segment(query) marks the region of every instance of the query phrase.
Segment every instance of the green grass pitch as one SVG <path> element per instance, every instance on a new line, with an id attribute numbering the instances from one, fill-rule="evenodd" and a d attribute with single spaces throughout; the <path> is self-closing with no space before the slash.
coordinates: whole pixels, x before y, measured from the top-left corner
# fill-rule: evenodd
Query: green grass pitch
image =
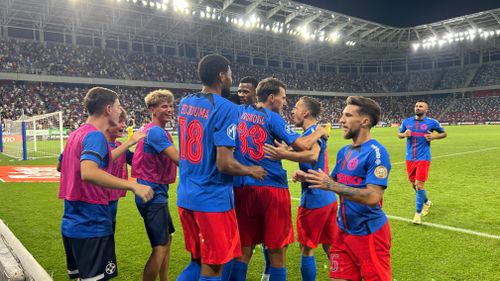
<path id="1" fill-rule="evenodd" d="M 427 187 L 430 199 L 435 203 L 429 216 L 425 218 L 425 222 L 455 227 L 500 236 L 500 223 L 498 207 L 500 203 L 500 126 L 468 126 L 464 127 L 446 127 L 449 138 L 432 143 L 433 160 Z M 403 221 L 391 219 L 392 241 L 392 265 L 394 279 L 399 281 L 452 280 L 500 280 L 500 240 L 447 230 L 430 226 L 415 226 Z M 66 280 L 65 259 L 60 233 L 60 224 L 63 202 L 57 199 L 58 183 L 0 183 L 0 216 L 45 269 L 57 280 Z M 131 193 L 119 203 L 116 240 L 119 276 L 116 280 L 139 280 L 142 269 L 150 250 L 142 221 L 135 206 Z M 414 212 L 414 193 L 406 179 L 404 161 L 405 141 L 396 138 L 397 128 L 376 128 L 372 135 L 389 150 L 393 166 L 390 176 L 389 186 L 385 194 L 384 209 L 387 214 L 411 219 Z M 170 206 L 176 228 L 171 253 L 170 279 L 174 280 L 189 260 L 189 255 L 184 249 L 183 236 L 175 205 L 176 185 L 170 189 Z M 289 246 L 287 258 L 288 280 L 301 280 L 299 247 L 296 243 Z M 342 139 L 340 130 L 333 130 L 329 143 L 330 167 L 334 165 L 336 151 L 349 142 Z M 262 256 L 258 247 L 249 268 L 248 280 L 260 280 Z M 327 257 L 318 249 L 316 253 L 318 269 L 318 280 L 328 280 Z M 11 161 L 0 154 L 0 165 L 30 165 L 55 163 L 55 158 L 33 161 Z M 293 183 L 289 187 L 293 197 L 300 197 L 300 185 Z M 286 162 L 284 167 L 291 173 L 298 164 Z M 296 199 L 293 203 L 294 221 L 298 204 Z"/>

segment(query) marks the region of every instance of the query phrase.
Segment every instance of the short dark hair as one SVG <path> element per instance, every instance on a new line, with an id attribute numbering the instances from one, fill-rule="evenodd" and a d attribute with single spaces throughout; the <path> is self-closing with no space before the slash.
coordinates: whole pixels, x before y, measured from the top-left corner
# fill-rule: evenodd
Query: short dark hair
<path id="1" fill-rule="evenodd" d="M 256 91 L 259 102 L 265 102 L 268 98 L 270 95 L 279 93 L 281 87 L 282 88 L 286 90 L 286 85 L 278 79 L 271 77 L 268 78 L 266 78 L 259 82 L 258 87 L 257 85 Z"/>
<path id="2" fill-rule="evenodd" d="M 307 109 L 312 116 L 313 118 L 317 119 L 319 116 L 321 112 L 321 103 L 316 99 L 312 97 L 308 96 L 304 96 L 299 99 L 300 100 L 304 103 L 304 104 Z"/>
<path id="3" fill-rule="evenodd" d="M 100 87 L 92 87 L 87 93 L 84 98 L 84 106 L 87 111 L 89 115 L 93 115 L 98 116 L 103 113 L 105 108 L 109 105 L 113 105 L 118 98 L 118 94 L 114 91 L 106 88 Z"/>
<path id="4" fill-rule="evenodd" d="M 361 115 L 364 115 L 369 117 L 371 122 L 371 127 L 377 125 L 380 119 L 381 111 L 380 105 L 372 99 L 360 96 L 349 96 L 346 100 L 346 105 L 354 105 L 360 107 L 359 111 L 357 112 Z"/>
<path id="5" fill-rule="evenodd" d="M 429 102 L 428 101 L 423 99 L 421 99 L 417 100 L 416 104 L 417 103 L 421 102 L 422 103 L 426 103 L 427 105 L 428 106 L 429 106 Z"/>
<path id="6" fill-rule="evenodd" d="M 227 72 L 229 69 L 229 64 L 230 64 L 229 60 L 222 56 L 217 54 L 211 54 L 203 57 L 200 61 L 198 65 L 198 71 L 199 77 L 203 85 L 208 86 L 213 86 L 217 80 L 219 73 L 223 72 Z"/>
<path id="7" fill-rule="evenodd" d="M 251 85 L 255 88 L 257 88 L 257 87 L 259 83 L 259 82 L 255 77 L 251 76 L 248 76 L 243 78 L 238 82 L 241 83 L 246 83 L 253 84 Z"/>

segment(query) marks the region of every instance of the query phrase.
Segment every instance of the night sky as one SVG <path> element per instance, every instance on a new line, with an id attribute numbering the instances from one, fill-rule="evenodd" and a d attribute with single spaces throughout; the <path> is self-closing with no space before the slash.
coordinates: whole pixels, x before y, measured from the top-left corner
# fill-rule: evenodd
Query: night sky
<path id="1" fill-rule="evenodd" d="M 500 0 L 402 0 L 296 0 L 299 2 L 367 20 L 395 27 L 411 27 L 423 24 L 431 23 L 460 16 L 466 15 L 482 11 L 500 8 Z"/>

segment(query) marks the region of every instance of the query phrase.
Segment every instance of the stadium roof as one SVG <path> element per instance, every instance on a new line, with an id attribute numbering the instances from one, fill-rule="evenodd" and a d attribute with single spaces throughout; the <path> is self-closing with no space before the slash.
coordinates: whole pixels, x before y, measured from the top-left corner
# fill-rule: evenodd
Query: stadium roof
<path id="1" fill-rule="evenodd" d="M 500 9 L 489 10 L 434 23 L 407 28 L 397 28 L 292 1 L 280 0 L 5 0 L 0 3 L 1 14 L 0 22 L 4 29 L 8 26 L 10 34 L 28 30 L 28 37 L 40 39 L 36 31 L 43 30 L 47 41 L 52 34 L 60 35 L 65 41 L 88 42 L 114 41 L 118 47 L 127 42 L 176 48 L 189 46 L 203 52 L 219 52 L 227 55 L 250 56 L 264 59 L 329 64 L 416 59 L 437 56 L 455 56 L 465 48 L 469 50 L 492 49 L 499 52 L 500 18 Z M 444 48 L 437 48 L 432 52 L 415 50 L 439 46 Z"/>

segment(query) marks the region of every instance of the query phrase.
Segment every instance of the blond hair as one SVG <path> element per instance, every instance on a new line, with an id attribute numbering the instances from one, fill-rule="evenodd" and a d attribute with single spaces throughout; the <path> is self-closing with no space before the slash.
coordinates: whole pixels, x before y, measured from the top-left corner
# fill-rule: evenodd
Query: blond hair
<path id="1" fill-rule="evenodd" d="M 169 102 L 173 102 L 175 98 L 171 91 L 164 89 L 159 89 L 161 90 L 156 90 L 149 93 L 144 99 L 146 104 L 147 108 L 155 107 L 166 101 Z"/>

